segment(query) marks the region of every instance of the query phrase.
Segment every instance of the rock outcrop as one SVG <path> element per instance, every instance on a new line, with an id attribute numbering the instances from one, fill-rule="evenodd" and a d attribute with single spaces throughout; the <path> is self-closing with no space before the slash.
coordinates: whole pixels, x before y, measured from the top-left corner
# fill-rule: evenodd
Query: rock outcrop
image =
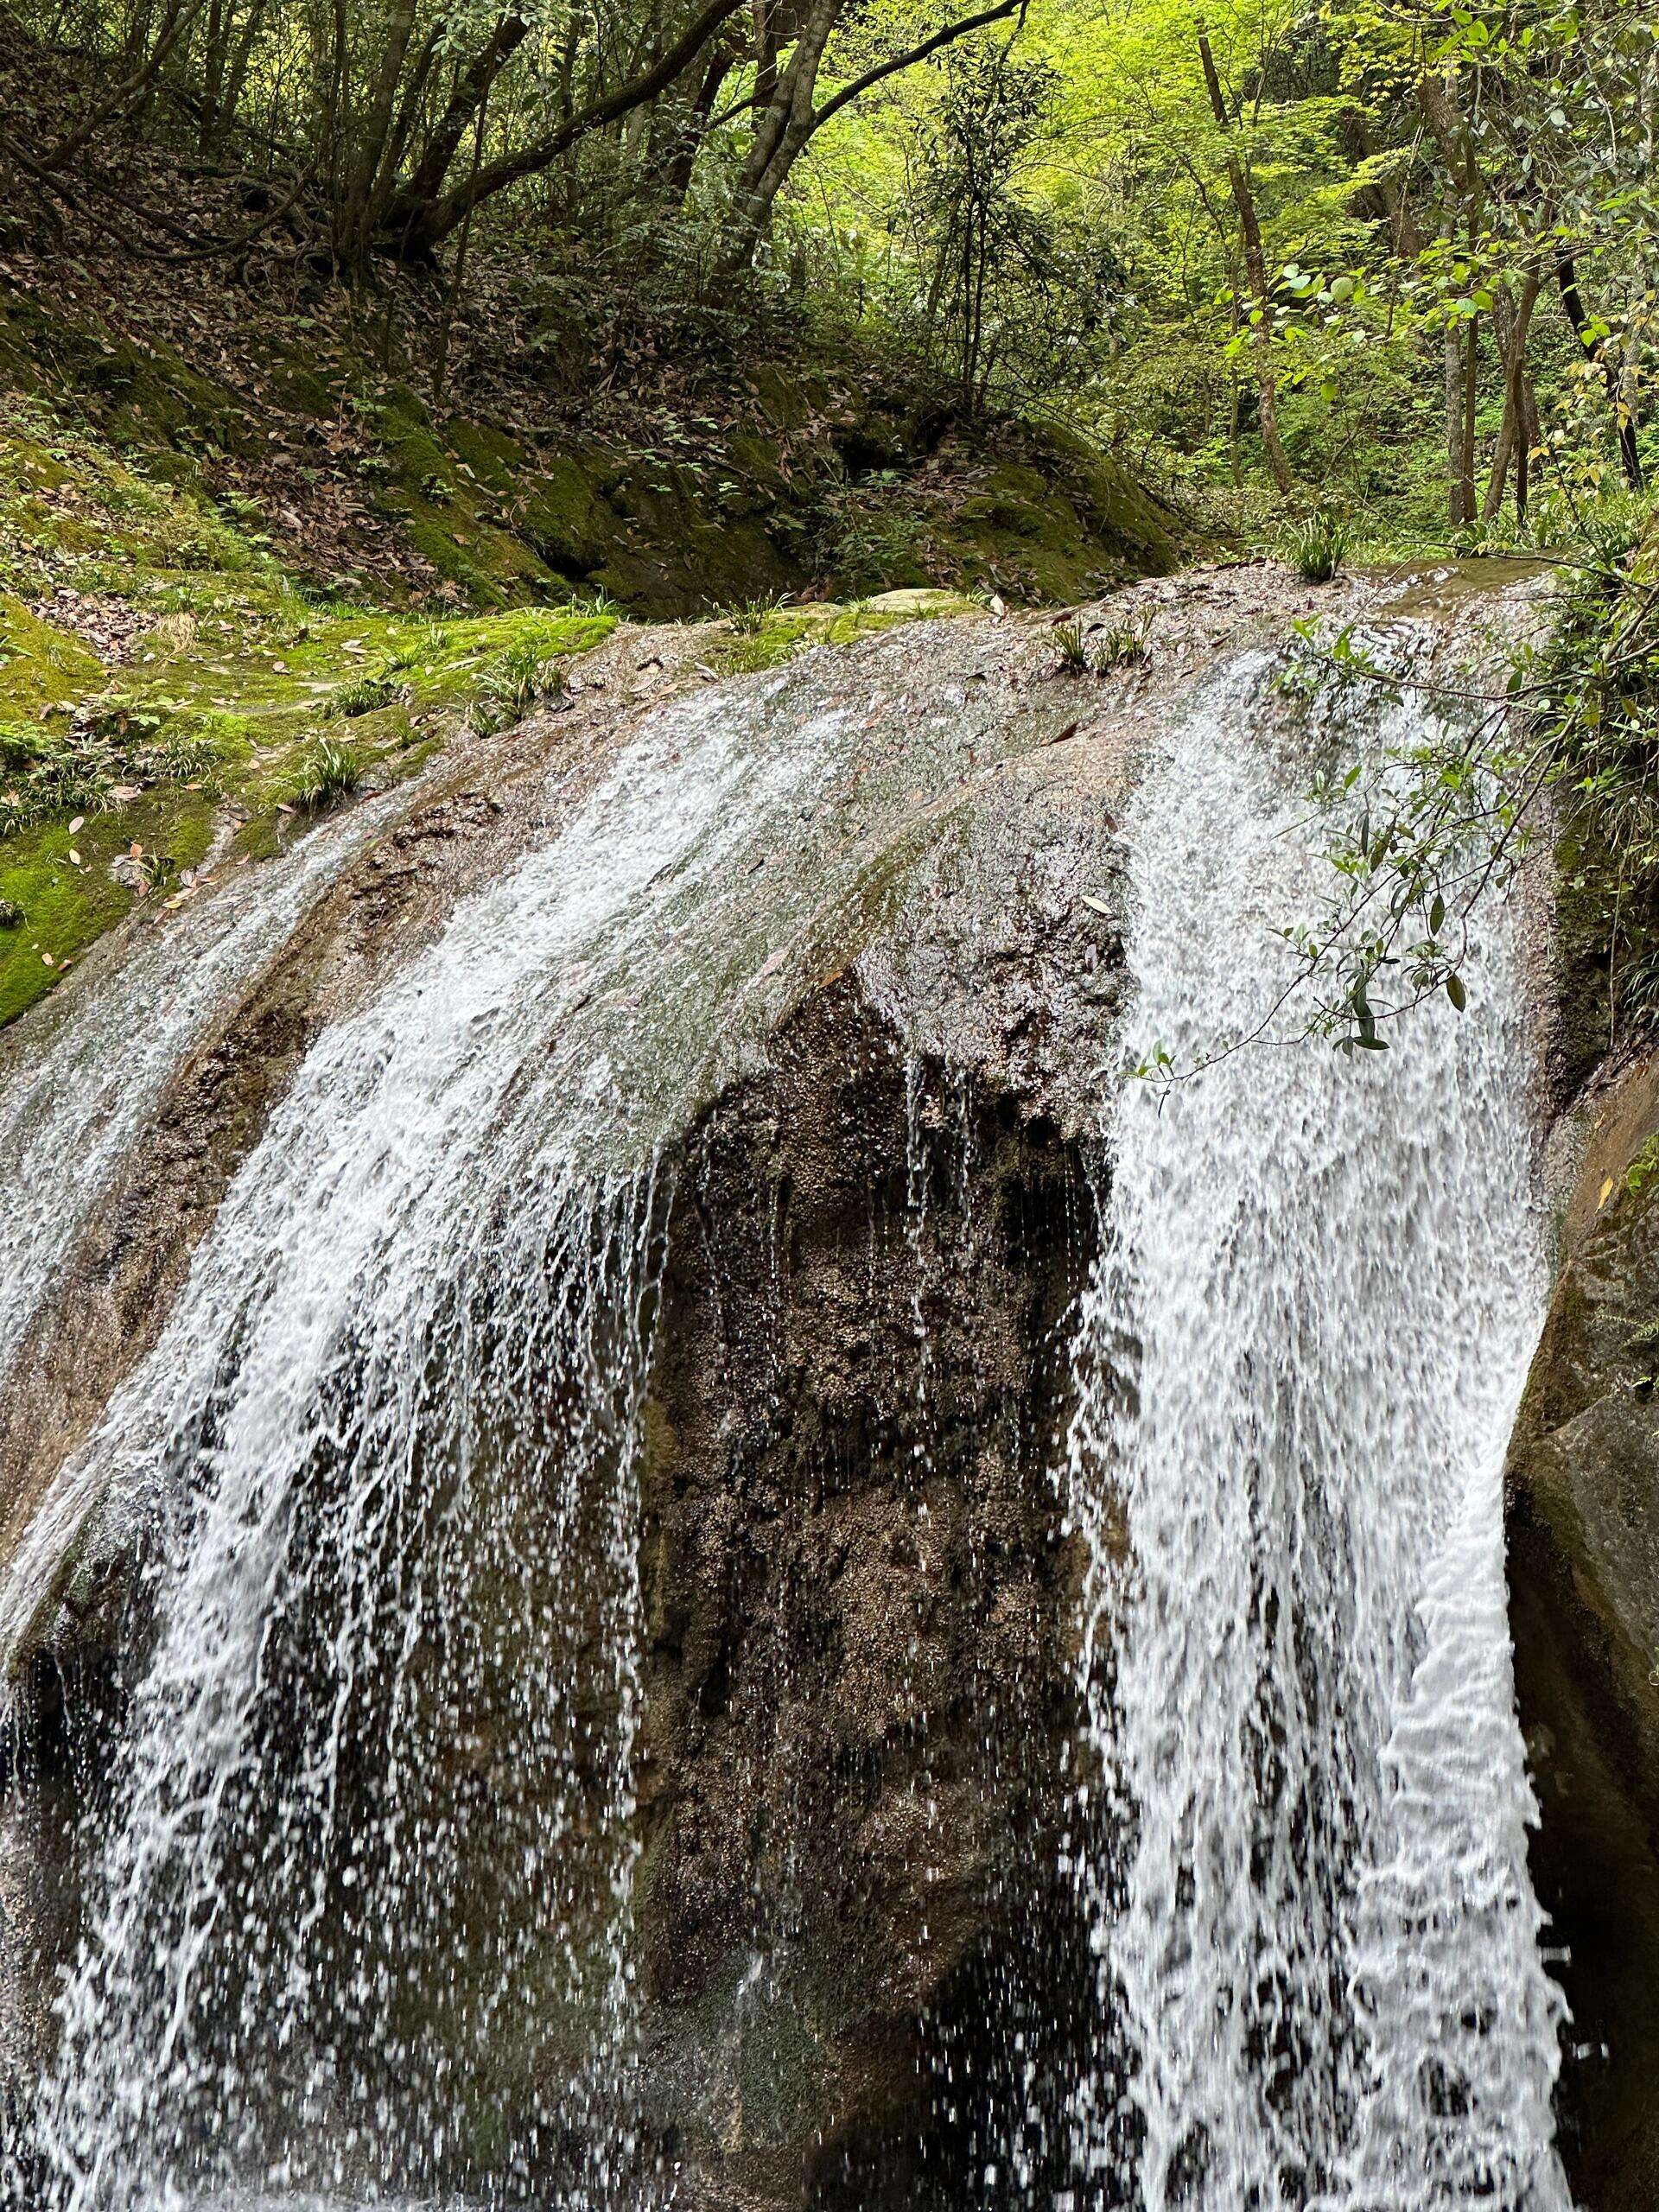
<path id="1" fill-rule="evenodd" d="M 1603 1097 L 1563 1223 L 1560 1273 L 1510 1452 L 1508 1517 L 1517 1688 L 1542 1819 L 1533 1851 L 1536 1888 L 1564 1955 L 1559 1970 L 1573 2016 L 1562 2090 L 1563 2143 L 1578 2201 L 1590 2212 L 1643 2212 L 1659 2198 L 1659 1075 L 1651 1059 L 1628 1071 Z"/>
<path id="2" fill-rule="evenodd" d="M 865 2202 L 866 2161 L 943 2190 L 976 2138 L 960 2119 L 976 2098 L 987 2143 L 1033 2105 L 1014 2037 L 1055 2048 L 1091 1978 L 1075 1904 L 1054 1892 L 1071 1710 L 1076 1569 L 1051 1468 L 1068 1412 L 1065 1315 L 1094 1249 L 1095 1210 L 1084 1146 L 1101 1119 L 1100 1076 L 1123 989 L 1117 806 L 1128 715 L 1152 711 L 1145 691 L 1065 676 L 1041 629 L 984 620 L 925 624 L 739 682 L 734 697 L 776 701 L 778 728 L 855 697 L 868 735 L 842 795 L 808 802 L 850 869 L 812 882 L 773 855 L 753 893 L 806 967 L 668 1147 L 662 1172 L 675 1191 L 645 1400 L 640 1554 L 646 1620 L 634 1939 L 640 2001 L 641 2155 L 677 2167 L 690 2201 Z M 13 1661 L 28 1682 L 0 1881 L 13 1935 L 4 2034 L 11 2102 L 23 2107 L 51 2033 L 39 1996 L 74 1946 L 77 1824 L 99 1808 L 145 1624 L 126 1524 L 52 1488 L 114 1389 L 154 1343 L 203 1234 L 313 1041 L 434 938 L 456 899 L 550 839 L 667 702 L 702 685 L 695 632 L 622 634 L 586 663 L 577 704 L 438 764 L 321 871 L 266 959 L 205 1011 L 105 1188 L 89 1189 L 0 1406 Z M 458 2130 L 458 2177 L 520 2133 L 512 2106 L 554 2060 L 525 2047 L 505 2039 Z M 120 983 L 130 933 L 41 1013 L 55 1035 Z M 580 1903 L 546 1921 L 550 1955 L 598 1911 Z M 7 1045 L 27 1065 L 30 1021 Z"/>
<path id="3" fill-rule="evenodd" d="M 638 2158 L 677 2173 L 679 2201 L 711 2207 L 960 2206 L 1011 2147 L 1036 2181 L 1064 2175 L 1066 2096 L 1096 2031 L 1096 1979 L 1063 1841 L 1074 1790 L 1078 1560 L 1055 1469 L 1071 1410 L 1070 1311 L 1095 1254 L 1107 1071 L 1126 988 L 1118 810 L 1134 749 L 1207 658 L 1320 601 L 1249 569 L 1141 588 L 1160 611 L 1152 666 L 1099 677 L 1071 671 L 1046 625 L 986 620 L 923 623 L 740 680 L 722 697 L 748 714 L 744 744 L 800 747 L 759 849 L 734 849 L 766 957 L 714 948 L 729 1045 L 684 1031 L 689 995 L 618 1015 L 610 1039 L 648 1077 L 651 1053 L 695 1052 L 714 1073 L 682 1112 L 662 1155 L 668 1233 L 645 1380 L 639 1551 L 643 1608 L 632 1954 L 638 2000 Z M 21 1966 L 0 1989 L 10 2101 L 24 2107 L 49 2033 L 36 1993 L 73 1948 L 76 1824 L 104 1805 L 111 1747 L 147 1633 L 130 1525 L 81 1499 L 69 1516 L 41 1507 L 112 1389 L 149 1347 L 228 1187 L 315 1041 L 432 943 L 458 899 L 558 836 L 602 777 L 625 772 L 654 709 L 702 689 L 705 632 L 623 631 L 587 661 L 577 704 L 433 765 L 321 873 L 257 970 L 239 977 L 189 1036 L 108 1185 L 89 1190 L 0 1409 L 10 1663 L 27 1675 L 0 1881 Z M 455 2180 L 526 2138 L 521 2103 L 567 2061 L 526 1996 L 455 2120 Z M 487 1725 L 454 1717 L 435 1792 L 500 1793 Z M 609 1910 L 600 1896 L 559 1901 L 521 1935 L 556 1967 Z M 72 1022 L 131 945 L 114 939 L 7 1046 L 26 1055 L 34 1022 Z M 665 948 L 700 925 L 669 883 L 656 927 Z M 482 1863 L 454 1928 L 512 1889 Z"/>

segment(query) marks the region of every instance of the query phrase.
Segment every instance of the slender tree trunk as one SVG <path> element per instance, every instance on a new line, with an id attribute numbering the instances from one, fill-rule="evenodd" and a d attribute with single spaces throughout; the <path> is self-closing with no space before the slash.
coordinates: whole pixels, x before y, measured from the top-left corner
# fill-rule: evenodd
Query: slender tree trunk
<path id="1" fill-rule="evenodd" d="M 168 60 L 193 28 L 207 0 L 172 0 L 147 51 L 145 46 L 151 16 L 147 9 L 135 21 L 135 29 L 127 44 L 131 63 L 130 73 L 95 105 L 64 137 L 31 165 L 37 174 L 53 174 L 68 166 L 104 128 L 118 125 L 137 113 L 149 98 Z"/>
<path id="2" fill-rule="evenodd" d="M 1449 321 L 1446 334 L 1446 371 L 1448 514 L 1454 530 L 1475 521 L 1473 417 L 1478 398 L 1478 356 L 1477 327 L 1472 321 L 1465 331 Z M 1471 136 L 1452 86 L 1429 74 L 1419 79 L 1416 90 L 1418 105 L 1435 140 L 1447 171 L 1468 238 L 1472 245 L 1486 188 Z"/>
<path id="3" fill-rule="evenodd" d="M 371 203 L 391 131 L 397 96 L 415 22 L 416 0 L 394 0 L 367 113 L 359 124 L 357 156 L 348 173 L 347 190 L 336 218 L 336 241 L 343 258 L 358 268 L 366 258 Z"/>
<path id="4" fill-rule="evenodd" d="M 790 58 L 767 106 L 760 112 L 751 147 L 734 196 L 724 259 L 733 271 L 748 267 L 769 226 L 776 198 L 813 129 L 817 79 L 826 44 L 842 13 L 846 0 L 811 0 Z"/>
<path id="5" fill-rule="evenodd" d="M 664 188 L 666 203 L 674 207 L 683 207 L 690 194 L 698 154 L 719 94 L 740 57 L 729 48 L 721 48 L 709 61 L 689 115 L 677 137 L 673 153 L 664 175 Z"/>
<path id="6" fill-rule="evenodd" d="M 425 212 L 415 207 L 401 223 L 402 210 L 395 211 L 391 228 L 403 236 L 406 251 L 424 257 L 456 230 L 469 211 L 486 199 L 530 176 L 542 175 L 582 137 L 613 125 L 643 104 L 655 99 L 693 63 L 740 7 L 742 0 L 711 0 L 653 66 L 564 118 L 552 132 L 504 152 L 474 175 L 454 185 Z"/>
<path id="7" fill-rule="evenodd" d="M 498 77 L 527 36 L 529 26 L 522 16 L 512 11 L 499 17 L 488 40 L 461 73 L 439 120 L 426 140 L 408 188 L 408 200 L 424 205 L 436 200 L 466 133 L 481 111 Z M 474 171 L 480 158 L 475 146 Z"/>
<path id="8" fill-rule="evenodd" d="M 765 111 L 776 92 L 778 79 L 777 0 L 753 0 L 753 16 L 756 77 L 753 96 L 757 113 Z"/>
<path id="9" fill-rule="evenodd" d="M 474 211 L 470 207 L 460 226 L 454 270 L 442 321 L 435 375 L 435 393 L 442 399 L 447 382 L 449 347 L 454 320 L 463 285 Z M 488 95 L 487 88 L 477 105 L 474 130 L 473 175 L 481 167 Z"/>
<path id="10" fill-rule="evenodd" d="M 268 5 L 268 0 L 251 0 L 237 44 L 230 60 L 220 96 L 217 122 L 217 132 L 221 138 L 239 111 L 251 65 L 254 51 Z"/>
<path id="11" fill-rule="evenodd" d="M 1528 270 L 1518 296 L 1511 306 L 1501 293 L 1494 316 L 1494 333 L 1504 375 L 1504 408 L 1482 518 L 1490 523 L 1501 512 L 1509 468 L 1515 467 L 1516 518 L 1524 523 L 1529 499 L 1531 448 L 1536 441 L 1529 410 L 1536 410 L 1526 365 L 1530 327 L 1541 286 L 1541 271 L 1536 267 Z"/>
<path id="12" fill-rule="evenodd" d="M 1564 251 L 1558 257 L 1555 272 L 1564 308 L 1585 353 L 1601 367 L 1613 412 L 1623 470 L 1630 489 L 1642 491 L 1644 480 L 1635 421 L 1625 402 L 1619 371 L 1595 334 L 1580 289 L 1575 263 L 1571 254 Z"/>
<path id="13" fill-rule="evenodd" d="M 1479 327 L 1478 316 L 1471 318 L 1465 338 L 1464 382 L 1459 457 L 1459 500 L 1466 524 L 1473 524 L 1477 516 L 1477 472 L 1479 369 Z"/>
<path id="14" fill-rule="evenodd" d="M 202 100 L 198 141 L 204 154 L 212 154 L 217 143 L 219 112 L 233 18 L 232 10 L 223 0 L 212 0 L 205 36 L 201 73 Z"/>
<path id="15" fill-rule="evenodd" d="M 1462 495 L 1463 390 L 1463 350 L 1459 326 L 1448 320 L 1444 334 L 1444 374 L 1448 521 L 1454 531 L 1469 519 L 1463 508 Z"/>
<path id="16" fill-rule="evenodd" d="M 1237 152 L 1208 32 L 1201 22 L 1198 34 L 1198 50 L 1214 118 L 1227 141 L 1229 180 L 1239 222 L 1244 264 L 1258 320 L 1254 322 L 1252 342 L 1255 365 L 1259 415 L 1263 445 L 1279 492 L 1288 494 L 1294 480 L 1279 427 L 1268 272 L 1259 221 L 1244 165 Z"/>

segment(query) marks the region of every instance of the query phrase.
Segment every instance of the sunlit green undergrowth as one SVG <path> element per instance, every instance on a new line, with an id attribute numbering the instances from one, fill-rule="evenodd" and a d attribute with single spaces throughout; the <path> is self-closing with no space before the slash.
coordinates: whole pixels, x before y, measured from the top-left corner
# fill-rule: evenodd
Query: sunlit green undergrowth
<path id="1" fill-rule="evenodd" d="M 481 702 L 499 727 L 559 688 L 564 659 L 598 646 L 616 626 L 614 610 L 526 608 L 448 620 L 352 605 L 306 589 L 276 558 L 248 515 L 222 512 L 198 492 L 150 480 L 34 398 L 0 397 L 0 1024 L 25 1009 L 133 906 L 194 897 L 204 860 L 223 868 L 279 849 L 324 810 L 397 780 L 472 721 Z"/>
<path id="2" fill-rule="evenodd" d="M 904 623 L 964 615 L 981 611 L 981 602 L 965 596 L 943 593 L 917 594 L 917 603 L 887 608 L 865 602 L 760 608 L 757 605 L 738 609 L 726 617 L 727 637 L 712 648 L 712 664 L 720 674 L 758 673 L 783 664 L 810 645 L 844 644 Z"/>

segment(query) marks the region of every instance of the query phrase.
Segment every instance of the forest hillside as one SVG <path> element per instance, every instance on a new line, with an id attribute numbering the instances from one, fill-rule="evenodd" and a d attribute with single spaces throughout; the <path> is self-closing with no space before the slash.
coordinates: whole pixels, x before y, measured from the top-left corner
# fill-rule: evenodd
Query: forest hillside
<path id="1" fill-rule="evenodd" d="M 559 656 L 561 624 L 724 614 L 735 622 L 721 669 L 781 658 L 818 634 L 802 610 L 933 589 L 1011 607 L 1062 608 L 1197 557 L 1281 556 L 1317 579 L 1347 563 L 1476 551 L 1567 561 L 1568 632 L 1585 649 L 1515 679 L 1541 714 L 1481 741 L 1506 792 L 1501 846 L 1535 788 L 1573 792 L 1594 1016 L 1609 1037 L 1649 973 L 1647 704 L 1656 620 L 1644 586 L 1655 355 L 1659 43 L 1648 13 L 1615 0 L 26 0 L 0 17 L 0 708 L 6 911 L 41 902 L 25 842 L 42 823 L 105 817 L 111 791 L 222 782 L 239 747 L 269 745 L 270 791 L 354 787 L 307 689 L 364 664 L 359 714 L 385 710 L 409 667 L 467 662 L 493 713 Z M 1434 821 L 1402 823 L 1398 887 L 1408 906 L 1435 862 Z M 188 836 L 105 823 L 181 869 L 196 858 Z M 1394 955 L 1391 927 L 1339 979 L 1338 1004 Z M 35 933 L 0 1012 L 31 998 Z"/>

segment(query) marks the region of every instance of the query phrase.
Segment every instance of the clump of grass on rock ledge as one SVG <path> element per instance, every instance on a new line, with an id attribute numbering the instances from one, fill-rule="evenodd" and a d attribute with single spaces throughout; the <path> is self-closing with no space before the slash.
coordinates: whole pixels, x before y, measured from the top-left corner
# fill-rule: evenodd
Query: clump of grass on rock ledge
<path id="1" fill-rule="evenodd" d="M 357 748 L 334 737 L 327 735 L 316 741 L 302 759 L 292 787 L 293 800 L 310 812 L 321 811 L 355 791 L 364 773 L 364 757 Z"/>

